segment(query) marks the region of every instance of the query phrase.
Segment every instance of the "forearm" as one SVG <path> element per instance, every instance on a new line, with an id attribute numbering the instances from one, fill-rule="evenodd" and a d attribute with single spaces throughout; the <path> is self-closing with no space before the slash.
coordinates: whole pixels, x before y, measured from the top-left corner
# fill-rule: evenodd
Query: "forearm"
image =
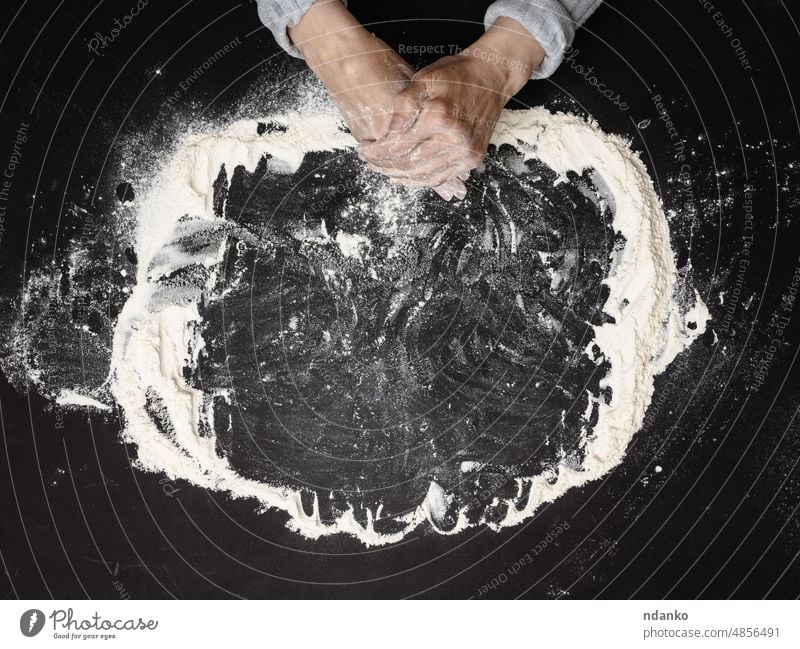
<path id="1" fill-rule="evenodd" d="M 315 0 L 257 0 L 257 8 L 259 17 L 262 22 L 272 33 L 279 45 L 289 54 L 299 58 L 301 54 L 289 39 L 288 29 L 295 26 L 302 18 Z"/>
<path id="2" fill-rule="evenodd" d="M 530 77 L 543 78 L 552 74 L 562 61 L 565 51 L 572 43 L 576 30 L 593 12 L 601 4 L 602 0 L 497 0 L 487 10 L 485 20 L 487 30 L 491 29 L 502 16 L 513 19 L 538 41 L 546 55 Z"/>
<path id="3" fill-rule="evenodd" d="M 287 31 L 293 44 L 299 51 L 310 67 L 316 72 L 330 64 L 336 64 L 347 59 L 376 49 L 377 40 L 359 23 L 339 0 L 316 0 L 296 25 Z"/>
<path id="4" fill-rule="evenodd" d="M 318 0 L 312 4 L 299 22 L 287 31 L 291 42 L 330 93 L 357 140 L 378 138 L 385 133 L 390 115 L 391 100 L 406 84 L 414 72 L 402 58 L 382 41 L 362 26 L 339 0 Z"/>
<path id="5" fill-rule="evenodd" d="M 492 89 L 509 99 L 513 96 L 527 83 L 534 71 L 538 69 L 545 57 L 545 51 L 536 38 L 515 20 L 501 15 L 495 22 L 473 45 L 463 51 L 462 55 L 472 59 L 475 65 L 485 68 L 481 75 Z"/>

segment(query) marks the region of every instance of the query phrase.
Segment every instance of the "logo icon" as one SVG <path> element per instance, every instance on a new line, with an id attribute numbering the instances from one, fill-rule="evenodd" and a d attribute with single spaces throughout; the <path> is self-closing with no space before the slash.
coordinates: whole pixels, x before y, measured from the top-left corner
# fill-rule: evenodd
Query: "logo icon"
<path id="1" fill-rule="evenodd" d="M 20 621 L 20 629 L 23 635 L 27 637 L 32 637 L 38 634 L 43 628 L 45 621 L 45 617 L 43 612 L 37 609 L 30 609 L 22 614 Z"/>

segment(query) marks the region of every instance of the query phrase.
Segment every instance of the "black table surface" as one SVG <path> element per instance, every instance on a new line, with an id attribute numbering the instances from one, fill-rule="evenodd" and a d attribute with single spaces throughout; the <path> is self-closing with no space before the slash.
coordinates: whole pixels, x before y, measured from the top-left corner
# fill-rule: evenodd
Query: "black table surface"
<path id="1" fill-rule="evenodd" d="M 419 533 L 394 546 L 367 549 L 343 535 L 310 542 L 285 529 L 285 516 L 176 481 L 177 492 L 166 496 L 161 477 L 131 467 L 136 448 L 120 443 L 120 419 L 52 406 L 32 388 L 19 390 L 0 378 L 0 560 L 0 591 L 6 598 L 170 598 L 396 598 L 658 598 L 797 597 L 800 593 L 800 439 L 797 355 L 800 312 L 793 304 L 800 264 L 798 184 L 800 126 L 793 97 L 799 36 L 797 8 L 778 0 L 721 3 L 615 0 L 605 3 L 578 34 L 569 60 L 549 79 L 528 84 L 510 106 L 539 106 L 592 116 L 604 130 L 626 136 L 648 166 L 669 217 L 680 266 L 690 258 L 692 278 L 713 317 L 687 359 L 658 377 L 652 410 L 622 464 L 602 480 L 571 491 L 521 525 L 498 532 L 477 528 L 452 537 Z M 19 298 L 39 240 L 52 243 L 63 205 L 91 187 L 114 187 L 104 155 L 120 137 L 146 128 L 182 79 L 228 42 L 238 45 L 175 102 L 180 114 L 218 122 L 257 85 L 269 89 L 278 77 L 302 70 L 303 63 L 285 56 L 258 21 L 255 5 L 192 2 L 149 3 L 97 54 L 88 48 L 96 34 L 107 35 L 134 3 L 29 3 L 3 7 L 7 20 L 0 53 L 3 81 L 1 163 L 11 156 L 19 128 L 27 134 L 0 226 L 0 291 L 10 309 Z M 481 32 L 485 2 L 352 2 L 351 12 L 394 47 L 441 46 L 447 51 L 470 44 Z M 409 60 L 417 68 L 433 61 L 437 55 L 415 54 Z M 686 143 L 687 161 L 676 156 L 675 139 Z M 674 137 L 661 117 L 666 109 L 679 137 Z M 746 196 L 753 195 L 752 221 L 746 219 Z M 740 264 L 747 246 L 750 264 Z"/>

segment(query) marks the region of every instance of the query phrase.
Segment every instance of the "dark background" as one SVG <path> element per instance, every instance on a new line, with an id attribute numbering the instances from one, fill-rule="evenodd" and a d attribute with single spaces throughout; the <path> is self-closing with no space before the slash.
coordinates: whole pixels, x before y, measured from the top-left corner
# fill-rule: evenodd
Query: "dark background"
<path id="1" fill-rule="evenodd" d="M 797 597 L 800 593 L 798 391 L 798 310 L 785 298 L 800 264 L 797 217 L 798 119 L 792 97 L 799 37 L 796 10 L 774 1 L 718 3 L 731 30 L 727 36 L 701 2 L 608 1 L 578 34 L 574 59 L 549 80 L 528 84 L 516 103 L 591 114 L 606 131 L 624 134 L 647 163 L 668 212 L 678 257 L 713 313 L 708 332 L 657 381 L 655 401 L 623 464 L 603 480 L 572 491 L 518 527 L 496 532 L 480 528 L 452 537 L 420 533 L 395 546 L 370 550 L 343 536 L 310 543 L 285 529 L 282 514 L 254 514 L 254 505 L 176 483 L 177 494 L 166 496 L 158 477 L 130 467 L 136 450 L 119 442 L 120 422 L 91 412 L 55 409 L 32 388 L 19 390 L 0 378 L 0 559 L 0 591 L 6 597 L 108 598 L 295 597 L 427 597 L 724 598 Z M 219 120 L 260 86 L 266 104 L 303 65 L 279 52 L 269 32 L 259 26 L 254 3 L 151 2 L 99 56 L 86 49 L 94 32 L 107 33 L 135 2 L 68 2 L 4 6 L 0 164 L 10 157 L 16 130 L 27 122 L 29 137 L 14 176 L 0 243 L 3 295 L 19 296 L 30 268 L 43 262 L 36 242 L 58 245 L 54 232 L 64 205 L 92 186 L 108 192 L 106 156 L 122 138 L 150 128 L 176 84 L 222 46 L 238 36 L 242 43 L 191 87 L 175 109 L 184 118 Z M 350 10 L 391 45 L 467 45 L 482 32 L 483 2 L 353 2 Z M 652 99 L 660 95 L 691 155 L 688 182 L 681 181 L 673 145 Z M 593 74 L 630 106 L 622 111 L 587 82 L 576 65 L 594 66 Z M 745 230 L 744 187 L 752 184 L 755 230 Z M 745 237 L 753 234 L 751 263 L 737 280 Z M 744 69 L 730 41 L 737 38 L 753 70 Z M 516 563 L 538 546 L 541 551 L 522 568 Z M 778 337 L 780 313 L 790 316 L 789 324 Z M 733 300 L 730 327 L 720 327 Z M 775 339 L 775 356 L 760 366 Z M 420 67 L 435 58 L 420 57 L 410 63 Z"/>

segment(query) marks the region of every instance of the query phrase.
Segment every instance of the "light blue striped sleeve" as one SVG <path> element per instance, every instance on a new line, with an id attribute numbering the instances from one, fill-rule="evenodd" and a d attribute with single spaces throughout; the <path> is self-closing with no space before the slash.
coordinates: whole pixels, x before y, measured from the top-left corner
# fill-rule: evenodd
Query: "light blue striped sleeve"
<path id="1" fill-rule="evenodd" d="M 576 30 L 600 4 L 603 0 L 496 0 L 488 9 L 485 15 L 484 22 L 487 29 L 492 26 L 499 17 L 504 16 L 512 19 L 524 26 L 539 42 L 547 54 L 539 69 L 533 74 L 533 78 L 543 78 L 551 75 L 561 63 L 566 49 L 572 42 Z M 297 24 L 315 0 L 257 0 L 259 18 L 270 30 L 282 48 L 294 57 L 302 57 L 289 38 L 287 30 Z M 337 2 L 341 0 L 327 0 Z"/>
<path id="2" fill-rule="evenodd" d="M 548 77 L 558 68 L 564 56 L 566 48 L 571 45 L 577 28 L 587 19 L 603 0 L 497 0 L 488 8 L 484 20 L 486 29 L 492 26 L 497 19 L 504 16 L 514 20 L 524 27 L 534 36 L 544 49 L 546 56 L 539 69 L 531 77 L 536 79 Z"/>
<path id="3" fill-rule="evenodd" d="M 288 53 L 295 57 L 302 58 L 301 54 L 291 41 L 288 34 L 288 29 L 295 27 L 308 10 L 315 0 L 257 0 L 258 15 L 263 24 L 272 32 L 279 45 Z M 346 0 L 327 0 L 335 2 L 342 1 L 347 6 Z"/>

